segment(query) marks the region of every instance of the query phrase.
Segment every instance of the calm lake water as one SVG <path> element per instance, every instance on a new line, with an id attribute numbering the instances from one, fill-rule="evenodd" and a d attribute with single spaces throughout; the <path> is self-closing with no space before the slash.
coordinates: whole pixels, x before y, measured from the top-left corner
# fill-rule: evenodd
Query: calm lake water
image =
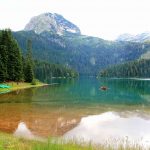
<path id="1" fill-rule="evenodd" d="M 93 77 L 81 77 L 77 79 L 54 79 L 49 81 L 49 83 L 57 83 L 59 84 L 49 86 L 22 90 L 0 95 L 0 131 L 12 133 L 17 136 L 23 136 L 29 138 L 41 137 L 56 136 L 62 136 L 65 138 L 70 139 L 75 137 L 78 139 L 82 138 L 87 141 L 92 141 L 96 143 L 103 143 L 110 139 L 121 139 L 127 136 L 129 140 L 134 140 L 139 141 L 140 139 L 141 144 L 149 145 L 150 141 L 150 92 L 150 80 L 128 79 L 97 79 Z M 100 86 L 107 86 L 109 90 L 105 91 L 100 90 Z"/>

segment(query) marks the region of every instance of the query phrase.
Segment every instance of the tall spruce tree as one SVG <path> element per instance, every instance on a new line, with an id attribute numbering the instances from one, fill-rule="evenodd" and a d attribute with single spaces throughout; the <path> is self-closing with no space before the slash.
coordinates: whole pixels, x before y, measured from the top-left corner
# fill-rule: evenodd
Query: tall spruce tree
<path id="1" fill-rule="evenodd" d="M 25 73 L 26 63 L 25 58 L 26 57 L 22 56 L 22 60 L 23 70 L 23 79 L 25 79 Z"/>
<path id="2" fill-rule="evenodd" d="M 11 30 L 7 29 L 8 30 L 3 30 L 1 33 L 0 44 L 1 65 L 1 68 L 3 66 L 4 81 L 5 80 L 20 81 L 22 78 L 22 73 L 23 75 L 22 68 L 22 60 L 21 51 L 17 43 L 17 42 L 12 35 Z"/>
<path id="3" fill-rule="evenodd" d="M 8 79 L 13 81 L 17 81 L 17 82 L 21 80 L 23 75 L 22 60 L 21 51 L 18 45 L 16 40 L 13 38 L 11 32 L 10 35 L 11 39 L 9 45 L 8 54 L 7 67 Z"/>
<path id="4" fill-rule="evenodd" d="M 11 37 L 10 38 L 10 33 L 11 31 L 7 29 L 8 30 L 3 30 L 1 31 L 0 46 L 0 50 L 1 58 L 4 68 L 4 75 L 6 80 L 8 76 L 7 72 L 7 68 L 8 54 L 9 46 L 11 45 L 9 45 Z"/>
<path id="5" fill-rule="evenodd" d="M 14 67 L 15 71 L 15 81 L 19 81 L 23 79 L 23 71 L 22 56 L 21 51 L 19 47 L 17 42 L 14 42 L 15 50 L 15 58 L 17 58 L 15 62 L 15 69 Z"/>
<path id="6" fill-rule="evenodd" d="M 26 60 L 25 71 L 25 75 L 24 75 L 26 83 L 27 82 L 32 82 L 32 81 L 34 78 L 33 66 L 32 53 L 32 44 L 31 40 L 27 40 L 27 49 Z"/>
<path id="7" fill-rule="evenodd" d="M 3 65 L 1 54 L 0 56 L 0 83 L 4 82 L 5 80 L 5 74 L 4 63 Z"/>

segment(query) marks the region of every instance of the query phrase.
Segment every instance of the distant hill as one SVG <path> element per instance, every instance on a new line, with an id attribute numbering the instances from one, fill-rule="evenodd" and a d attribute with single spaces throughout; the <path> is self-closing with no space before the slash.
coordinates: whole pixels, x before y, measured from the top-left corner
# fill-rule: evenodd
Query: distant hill
<path id="1" fill-rule="evenodd" d="M 145 33 L 137 34 L 138 35 L 124 34 L 121 35 L 115 40 L 120 41 L 124 41 L 139 42 L 145 42 L 150 41 L 150 32 L 143 32 Z"/>
<path id="2" fill-rule="evenodd" d="M 129 78 L 133 77 L 131 78 L 139 77 L 146 78 L 150 78 L 150 59 L 140 59 L 138 60 L 132 61 L 121 64 L 111 66 L 103 70 L 101 70 L 98 76 L 101 77 L 110 77 L 117 78 L 115 77 L 120 78 L 125 78 L 125 77 Z"/>
<path id="3" fill-rule="evenodd" d="M 62 64 L 68 67 L 70 67 L 76 70 L 81 74 L 91 75 L 95 75 L 101 70 L 109 66 L 109 65 L 118 64 L 129 61 L 138 59 L 144 54 L 146 54 L 150 49 L 150 43 L 141 43 L 122 41 L 108 41 L 95 37 L 88 36 L 80 34 L 80 29 L 75 25 L 69 21 L 68 21 L 61 16 L 56 14 L 46 13 L 47 14 L 42 14 L 33 18 L 26 26 L 24 31 L 13 32 L 14 36 L 25 53 L 26 49 L 26 43 L 27 39 L 31 39 L 33 46 L 33 55 L 35 59 L 43 60 L 52 63 Z M 58 32 L 61 27 L 61 34 Z M 74 30 L 75 32 L 71 32 Z"/>

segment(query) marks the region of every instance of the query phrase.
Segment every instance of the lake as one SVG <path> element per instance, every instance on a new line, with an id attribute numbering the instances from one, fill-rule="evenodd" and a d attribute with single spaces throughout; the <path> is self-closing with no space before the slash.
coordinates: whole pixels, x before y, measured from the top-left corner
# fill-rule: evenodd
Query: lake
<path id="1" fill-rule="evenodd" d="M 8 93 L 0 95 L 0 131 L 11 133 L 17 136 L 21 136 L 29 138 L 35 138 L 52 136 L 61 137 L 68 139 L 76 138 L 77 140 L 82 139 L 96 143 L 105 143 L 108 139 L 114 143 L 113 140 L 128 138 L 129 142 L 136 141 L 140 144 L 150 145 L 150 80 L 130 79 L 97 79 L 94 77 L 81 77 L 76 79 L 53 79 L 47 82 L 57 84 L 44 87 L 32 88 Z M 102 86 L 107 86 L 108 90 L 104 91 L 99 88 Z"/>

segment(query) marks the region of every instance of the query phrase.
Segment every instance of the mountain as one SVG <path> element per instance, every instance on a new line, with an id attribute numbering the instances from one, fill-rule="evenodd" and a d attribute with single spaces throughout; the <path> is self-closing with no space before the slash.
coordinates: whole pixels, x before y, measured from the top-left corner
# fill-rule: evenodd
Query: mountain
<path id="1" fill-rule="evenodd" d="M 32 41 L 32 47 L 33 55 L 35 59 L 43 60 L 47 61 L 51 63 L 63 64 L 64 65 L 72 68 L 76 70 L 81 74 L 92 75 L 96 75 L 99 71 L 100 70 L 105 68 L 109 66 L 110 65 L 117 64 L 133 60 L 140 58 L 143 54 L 147 53 L 150 49 L 150 44 L 146 43 L 145 43 L 119 42 L 106 41 L 104 40 L 99 38 L 86 36 L 82 35 L 75 35 L 73 34 L 61 36 L 57 34 L 52 34 L 48 32 L 44 32 L 40 34 L 36 34 L 35 32 L 31 31 L 21 31 L 17 32 L 12 33 L 16 39 L 21 47 L 23 51 L 23 54 L 26 50 L 26 43 L 27 39 L 31 39 Z"/>
<path id="2" fill-rule="evenodd" d="M 130 41 L 134 40 L 134 36 L 130 34 L 126 33 L 125 34 L 119 35 L 117 39 L 115 40 L 120 41 Z"/>
<path id="3" fill-rule="evenodd" d="M 145 33 L 137 34 L 138 35 L 124 34 L 121 35 L 115 40 L 120 41 L 124 41 L 139 42 L 145 42 L 150 41 L 150 32 L 143 32 Z"/>
<path id="4" fill-rule="evenodd" d="M 56 27 L 52 32 L 52 28 L 45 28 L 45 26 L 41 26 L 40 30 L 37 31 L 35 28 L 29 28 L 32 21 L 26 26 L 24 31 L 13 32 L 14 37 L 15 37 L 22 49 L 24 54 L 26 50 L 26 41 L 31 38 L 32 41 L 33 55 L 35 59 L 42 60 L 52 63 L 62 64 L 68 67 L 72 68 L 76 70 L 81 74 L 91 75 L 95 75 L 101 70 L 109 66 L 109 65 L 118 64 L 138 59 L 144 54 L 149 53 L 150 49 L 150 43 L 142 43 L 122 41 L 108 41 L 95 37 L 83 35 L 80 34 L 80 29 L 74 27 L 77 27 L 65 19 L 61 16 L 55 14 L 55 18 L 60 17 L 64 21 L 58 21 L 60 19 L 56 19 L 57 21 L 57 26 L 64 26 L 62 34 L 58 34 Z M 38 20 L 39 24 L 43 24 L 43 23 L 47 24 L 47 21 L 43 21 L 43 17 L 41 20 L 41 16 L 47 16 L 45 13 L 41 15 L 37 16 L 35 20 Z M 70 29 L 74 28 L 77 32 L 76 33 L 68 32 L 68 28 Z M 48 19 L 52 14 L 48 13 Z"/>
<path id="5" fill-rule="evenodd" d="M 30 22 L 25 26 L 24 30 L 27 31 L 31 31 L 31 30 L 38 34 L 42 33 L 43 32 L 47 31 L 57 34 L 62 35 L 66 33 L 71 33 L 80 34 L 80 29 L 75 25 L 69 21 L 67 20 L 62 16 L 58 14 L 54 13 L 55 14 L 49 13 L 45 13 L 38 16 L 34 16 L 36 17 L 31 18 Z"/>

